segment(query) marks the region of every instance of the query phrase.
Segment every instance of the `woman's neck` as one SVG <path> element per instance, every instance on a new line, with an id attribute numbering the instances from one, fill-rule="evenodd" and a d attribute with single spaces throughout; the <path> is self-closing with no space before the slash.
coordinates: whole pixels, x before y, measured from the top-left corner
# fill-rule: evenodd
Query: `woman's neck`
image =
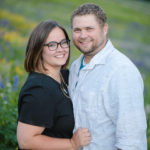
<path id="1" fill-rule="evenodd" d="M 45 74 L 51 77 L 58 82 L 61 83 L 60 73 L 60 69 L 50 69 L 52 70 L 47 70 L 46 69 Z"/>
<path id="2" fill-rule="evenodd" d="M 41 67 L 37 70 L 34 71 L 41 73 L 42 73 L 49 76 L 55 80 L 60 83 L 61 82 L 60 73 L 61 67 L 46 67 L 46 71 L 43 67 Z"/>

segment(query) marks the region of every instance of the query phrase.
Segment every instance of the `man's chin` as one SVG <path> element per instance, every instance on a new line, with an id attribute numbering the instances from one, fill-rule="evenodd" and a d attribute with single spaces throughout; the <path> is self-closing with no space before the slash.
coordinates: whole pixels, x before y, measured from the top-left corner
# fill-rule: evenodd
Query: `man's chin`
<path id="1" fill-rule="evenodd" d="M 84 49 L 82 49 L 78 49 L 85 55 L 92 55 L 90 54 L 94 51 L 87 49 L 82 50 Z"/>
<path id="2" fill-rule="evenodd" d="M 90 50 L 85 48 L 77 48 L 83 53 L 89 53 Z"/>

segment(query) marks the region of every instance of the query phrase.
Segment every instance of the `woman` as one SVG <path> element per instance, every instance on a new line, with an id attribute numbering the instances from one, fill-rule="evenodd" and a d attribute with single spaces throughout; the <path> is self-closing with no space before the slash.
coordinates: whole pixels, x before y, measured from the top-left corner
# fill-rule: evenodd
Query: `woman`
<path id="1" fill-rule="evenodd" d="M 24 63 L 26 71 L 29 73 L 27 80 L 22 88 L 19 96 L 18 109 L 19 117 L 18 115 L 17 138 L 18 142 L 21 149 L 60 150 L 75 150 L 85 145 L 88 145 L 90 141 L 90 134 L 88 129 L 79 128 L 72 136 L 72 132 L 74 127 L 74 120 L 72 104 L 71 100 L 68 94 L 67 84 L 68 78 L 68 70 L 65 70 L 67 66 L 69 61 L 70 51 L 70 41 L 67 33 L 64 28 L 54 21 L 46 21 L 40 23 L 32 32 L 27 45 L 26 52 L 25 63 Z"/>

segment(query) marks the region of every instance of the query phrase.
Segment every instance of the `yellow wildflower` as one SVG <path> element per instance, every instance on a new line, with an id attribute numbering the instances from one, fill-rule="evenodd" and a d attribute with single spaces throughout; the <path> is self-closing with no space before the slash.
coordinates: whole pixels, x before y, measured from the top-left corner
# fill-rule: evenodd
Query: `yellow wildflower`
<path id="1" fill-rule="evenodd" d="M 4 58 L 0 60 L 1 65 L 2 64 L 5 64 L 6 63 L 6 59 Z"/>
<path id="2" fill-rule="evenodd" d="M 23 73 L 23 72 L 19 66 L 17 66 L 16 65 L 15 70 L 18 75 L 22 75 Z"/>

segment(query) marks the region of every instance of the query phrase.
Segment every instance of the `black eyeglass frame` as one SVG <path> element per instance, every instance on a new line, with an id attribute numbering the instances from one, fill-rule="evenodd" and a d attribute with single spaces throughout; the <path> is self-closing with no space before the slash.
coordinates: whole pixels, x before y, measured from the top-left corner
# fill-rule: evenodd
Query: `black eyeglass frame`
<path id="1" fill-rule="evenodd" d="M 48 43 L 44 44 L 43 45 L 43 46 L 47 46 L 50 51 L 56 51 L 58 47 L 59 44 L 61 47 L 62 48 L 68 48 L 70 45 L 70 40 L 69 39 L 65 39 L 59 42 L 53 41 L 52 41 Z M 57 44 L 56 48 L 52 50 L 51 50 L 49 45 L 51 45 L 49 44 L 53 43 Z M 67 45 L 67 47 L 63 47 L 62 45 L 64 41 L 67 42 L 68 47 Z"/>

